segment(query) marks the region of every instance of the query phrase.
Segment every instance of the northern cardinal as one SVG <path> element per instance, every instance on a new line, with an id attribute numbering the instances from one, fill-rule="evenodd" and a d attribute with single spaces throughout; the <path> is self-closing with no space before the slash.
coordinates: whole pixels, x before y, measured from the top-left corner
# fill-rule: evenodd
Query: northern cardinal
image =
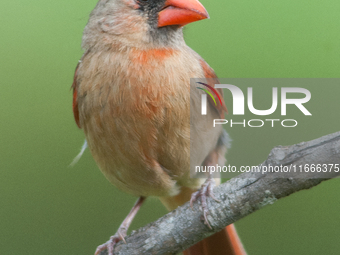
<path id="1" fill-rule="evenodd" d="M 123 239 L 131 222 L 145 198 L 149 196 L 157 196 L 170 211 L 192 199 L 191 203 L 200 197 L 206 224 L 209 224 L 206 217 L 208 210 L 205 203 L 208 196 L 214 198 L 212 193 L 213 179 L 208 175 L 206 179 L 190 178 L 190 155 L 193 166 L 224 164 L 226 149 L 226 133 L 220 128 L 213 128 L 210 122 L 198 120 L 190 133 L 190 119 L 201 114 L 200 104 L 190 110 L 190 78 L 216 78 L 215 73 L 199 55 L 187 46 L 183 38 L 182 27 L 189 23 L 208 18 L 208 13 L 198 0 L 100 0 L 91 14 L 84 31 L 82 47 L 85 51 L 76 69 L 73 86 L 73 112 L 78 127 L 83 129 L 91 152 L 100 169 L 109 181 L 121 190 L 140 197 L 135 205 L 114 236 L 107 242 L 97 248 L 95 255 L 106 249 L 112 255 L 115 243 Z M 246 254 L 234 228 L 231 224 L 224 230 L 204 240 L 185 251 L 185 254 L 206 255 Z M 221 117 L 226 110 L 224 103 L 216 106 L 210 102 L 208 109 L 210 120 Z M 203 91 L 197 89 L 194 95 L 199 97 Z M 204 146 L 196 146 L 195 141 L 202 142 Z M 203 183 L 203 189 L 197 193 Z"/>

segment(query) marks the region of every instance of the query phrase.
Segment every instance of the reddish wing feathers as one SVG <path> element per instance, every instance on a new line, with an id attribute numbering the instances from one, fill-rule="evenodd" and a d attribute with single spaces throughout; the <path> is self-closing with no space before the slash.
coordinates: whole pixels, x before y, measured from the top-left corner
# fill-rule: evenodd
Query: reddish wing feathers
<path id="1" fill-rule="evenodd" d="M 214 79 L 214 83 L 218 83 L 218 79 L 215 73 L 211 67 L 202 59 L 201 58 L 200 63 L 202 68 L 204 72 L 205 78 L 212 78 Z M 225 100 L 222 100 L 222 105 L 220 104 L 215 105 L 215 104 L 212 98 L 208 96 L 208 100 L 211 105 L 212 106 L 217 110 L 221 117 L 222 118 L 224 118 L 224 113 L 228 113 L 227 108 L 224 101 Z M 219 94 L 219 96 L 223 99 L 223 91 L 222 89 L 216 89 L 216 90 Z M 219 102 L 218 97 L 213 93 L 212 93 L 216 101 Z M 215 84 L 208 84 L 213 87 L 214 87 Z"/>
<path id="2" fill-rule="evenodd" d="M 73 92 L 73 112 L 75 120 L 76 123 L 79 128 L 81 128 L 79 120 L 79 113 L 77 99 L 77 73 L 79 66 L 79 62 L 78 65 L 76 67 L 74 78 L 72 86 Z"/>

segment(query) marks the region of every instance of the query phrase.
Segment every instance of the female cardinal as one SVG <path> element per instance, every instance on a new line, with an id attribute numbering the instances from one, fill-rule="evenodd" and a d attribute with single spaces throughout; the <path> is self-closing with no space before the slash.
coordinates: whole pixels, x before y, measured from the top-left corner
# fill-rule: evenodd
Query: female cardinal
<path id="1" fill-rule="evenodd" d="M 91 152 L 99 167 L 108 180 L 120 189 L 140 197 L 135 205 L 114 236 L 106 243 L 98 247 L 95 254 L 107 249 L 109 255 L 113 255 L 113 247 L 116 242 L 124 239 L 127 229 L 146 196 L 157 196 L 170 211 L 189 200 L 192 195 L 192 202 L 201 195 L 203 211 L 207 225 L 206 194 L 212 196 L 212 179 L 208 177 L 200 193 L 196 192 L 205 180 L 190 177 L 190 166 L 224 164 L 226 149 L 226 134 L 220 127 L 212 128 L 212 119 L 220 117 L 226 109 L 224 103 L 217 106 L 210 101 L 207 118 L 203 121 L 198 116 L 202 113 L 198 103 L 190 111 L 190 101 L 200 97 L 202 91 L 195 88 L 190 98 L 190 78 L 216 78 L 215 73 L 199 55 L 186 45 L 183 38 L 182 27 L 189 23 L 208 18 L 208 14 L 204 7 L 196 0 L 100 0 L 92 12 L 88 23 L 84 31 L 82 47 L 86 50 L 76 69 L 73 86 L 73 112 L 78 127 L 83 129 Z M 229 225 L 226 229 L 190 248 L 185 254 L 245 254 L 234 227 Z M 195 126 L 190 132 L 190 118 L 195 120 Z"/>

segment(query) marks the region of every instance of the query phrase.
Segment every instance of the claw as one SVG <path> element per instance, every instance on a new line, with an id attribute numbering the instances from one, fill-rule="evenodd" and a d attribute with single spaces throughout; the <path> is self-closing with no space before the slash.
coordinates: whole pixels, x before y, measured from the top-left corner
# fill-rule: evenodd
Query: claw
<path id="1" fill-rule="evenodd" d="M 114 247 L 118 242 L 122 240 L 125 241 L 124 237 L 121 233 L 117 232 L 116 234 L 110 237 L 110 240 L 103 244 L 98 246 L 96 250 L 95 255 L 100 255 L 101 252 L 105 250 L 109 251 L 108 252 L 108 255 L 113 255 Z"/>
<path id="2" fill-rule="evenodd" d="M 215 185 L 214 179 L 213 179 L 209 177 L 204 183 L 201 188 L 201 189 L 195 192 L 191 195 L 190 204 L 190 205 L 193 210 L 193 204 L 200 196 L 201 204 L 204 218 L 204 222 L 211 230 L 212 228 L 207 220 L 207 216 L 209 213 L 207 202 L 207 197 L 210 197 L 217 202 L 222 202 L 216 198 L 213 193 L 213 189 Z"/>
<path id="3" fill-rule="evenodd" d="M 217 202 L 219 202 L 220 204 L 221 200 L 217 199 L 214 194 L 213 191 L 213 189 L 215 185 L 215 183 L 213 179 L 209 179 L 212 181 L 210 182 L 212 183 L 208 184 L 208 196 L 210 197 Z"/>
<path id="4" fill-rule="evenodd" d="M 124 239 L 125 235 L 124 237 L 120 232 L 119 235 L 119 236 L 122 241 L 126 244 L 125 237 Z"/>

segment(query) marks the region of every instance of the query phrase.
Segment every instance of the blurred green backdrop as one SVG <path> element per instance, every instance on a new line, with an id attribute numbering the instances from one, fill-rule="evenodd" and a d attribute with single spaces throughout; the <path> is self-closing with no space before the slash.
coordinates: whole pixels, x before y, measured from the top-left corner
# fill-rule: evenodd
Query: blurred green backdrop
<path id="1" fill-rule="evenodd" d="M 74 123 L 71 107 L 72 95 L 70 91 L 75 66 L 82 53 L 80 47 L 82 32 L 96 1 L 64 0 L 52 1 L 34 0 L 28 1 L 18 0 L 0 2 L 0 27 L 1 35 L 0 58 L 0 103 L 0 254 L 93 254 L 95 248 L 113 234 L 133 204 L 136 199 L 117 190 L 101 174 L 88 151 L 74 168 L 67 167 L 81 147 L 84 136 Z M 322 78 L 339 77 L 340 59 L 340 2 L 336 0 L 321 1 L 313 0 L 258 1 L 242 0 L 214 1 L 202 0 L 212 19 L 189 25 L 186 29 L 186 42 L 203 56 L 220 77 L 288 77 Z M 249 255 L 276 254 L 339 254 L 340 212 L 339 180 L 331 180 L 313 189 L 295 194 L 255 213 L 240 221 L 236 225 Z M 265 159 L 275 141 L 258 146 L 259 135 L 230 130 L 234 142 L 228 158 L 230 163 L 239 164 L 252 157 L 259 164 Z M 278 142 L 289 144 L 312 139 L 338 130 L 338 119 L 333 116 L 339 110 L 337 98 L 329 100 L 325 96 L 312 107 L 317 108 L 317 104 L 326 104 L 334 112 L 323 112 L 326 121 L 317 126 L 311 125 L 297 137 L 281 136 Z M 131 229 L 137 229 L 167 212 L 156 199 L 149 199 L 138 215 Z"/>

